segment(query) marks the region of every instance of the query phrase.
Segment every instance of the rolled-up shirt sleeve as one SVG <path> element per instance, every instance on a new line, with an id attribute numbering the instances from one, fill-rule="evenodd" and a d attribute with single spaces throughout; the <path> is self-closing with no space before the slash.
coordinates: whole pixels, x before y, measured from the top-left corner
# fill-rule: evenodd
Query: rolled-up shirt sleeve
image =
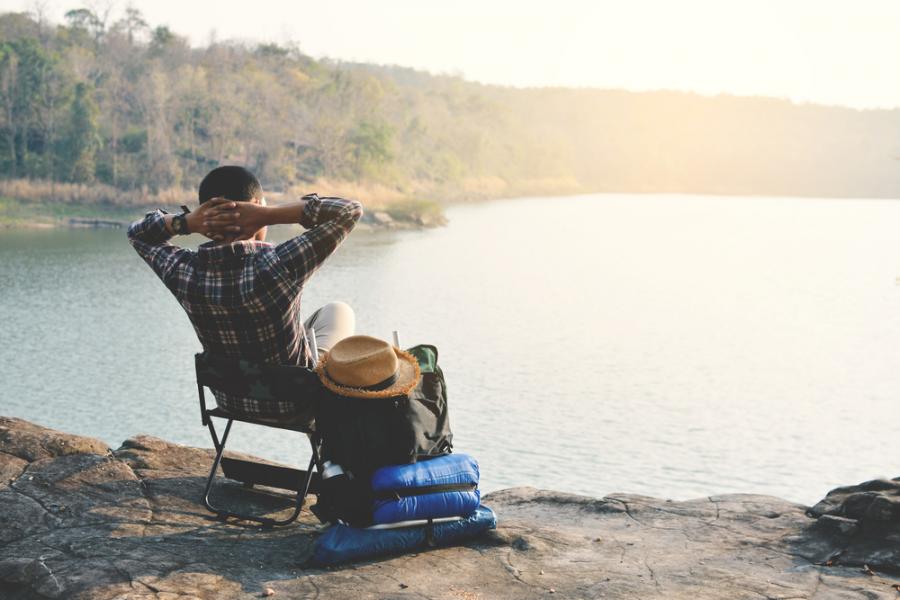
<path id="1" fill-rule="evenodd" d="M 165 226 L 165 211 L 157 210 L 147 213 L 143 219 L 136 221 L 129 226 L 127 233 L 129 241 L 136 251 L 163 281 L 169 285 L 174 268 L 184 257 L 189 251 L 169 243 L 172 236 Z"/>
<path id="2" fill-rule="evenodd" d="M 332 197 L 320 198 L 315 195 L 305 196 L 306 203 L 299 222 L 307 231 L 277 246 L 275 250 L 277 263 L 283 275 L 293 283 L 301 286 L 336 249 L 352 230 L 363 214 L 363 207 L 358 201 Z"/>

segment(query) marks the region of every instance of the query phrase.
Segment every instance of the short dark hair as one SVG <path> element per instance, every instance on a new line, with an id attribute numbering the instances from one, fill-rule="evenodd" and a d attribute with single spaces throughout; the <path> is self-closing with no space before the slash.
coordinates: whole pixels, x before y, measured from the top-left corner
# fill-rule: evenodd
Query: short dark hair
<path id="1" fill-rule="evenodd" d="M 254 174 L 246 168 L 239 166 L 222 166 L 214 169 L 207 174 L 201 182 L 199 188 L 199 200 L 201 204 L 212 198 L 221 197 L 235 201 L 246 201 L 262 197 L 262 186 Z"/>

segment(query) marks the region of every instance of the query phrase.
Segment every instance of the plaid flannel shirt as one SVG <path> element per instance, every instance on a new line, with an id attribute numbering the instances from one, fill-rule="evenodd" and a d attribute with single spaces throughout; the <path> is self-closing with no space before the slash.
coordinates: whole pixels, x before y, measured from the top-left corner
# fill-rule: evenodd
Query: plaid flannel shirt
<path id="1" fill-rule="evenodd" d="M 314 194 L 304 197 L 307 201 L 299 222 L 307 231 L 279 245 L 255 241 L 242 241 L 220 245 L 210 242 L 203 244 L 195 251 L 169 244 L 171 236 L 164 225 L 164 211 L 156 210 L 130 225 L 128 231 L 128 240 L 174 295 L 186 312 L 205 351 L 214 355 L 243 358 L 249 361 L 286 365 L 307 365 L 309 351 L 300 312 L 302 286 L 351 231 L 363 213 L 360 202 L 334 198 L 320 198 Z M 241 398 L 214 391 L 217 403 L 226 410 L 259 416 L 288 415 L 295 409 L 290 406 L 272 406 L 247 398 Z"/>

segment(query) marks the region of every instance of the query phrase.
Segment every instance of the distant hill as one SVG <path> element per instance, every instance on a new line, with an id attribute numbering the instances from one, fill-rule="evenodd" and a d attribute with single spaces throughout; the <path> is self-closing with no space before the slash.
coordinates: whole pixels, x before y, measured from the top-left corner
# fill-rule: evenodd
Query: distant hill
<path id="1" fill-rule="evenodd" d="M 661 92 L 642 93 L 584 89 L 520 89 L 479 84 L 405 68 L 315 60 L 290 46 L 219 43 L 196 49 L 164 26 L 152 27 L 132 8 L 114 22 L 103 21 L 87 9 L 69 11 L 65 24 L 39 23 L 27 14 L 0 14 L 0 178 L 48 180 L 147 191 L 194 187 L 205 172 L 223 162 L 241 162 L 257 172 L 269 190 L 289 190 L 323 180 L 379 189 L 385 198 L 468 199 L 520 194 L 588 191 L 669 192 L 900 198 L 900 110 L 867 110 L 795 104 L 783 100 Z"/>

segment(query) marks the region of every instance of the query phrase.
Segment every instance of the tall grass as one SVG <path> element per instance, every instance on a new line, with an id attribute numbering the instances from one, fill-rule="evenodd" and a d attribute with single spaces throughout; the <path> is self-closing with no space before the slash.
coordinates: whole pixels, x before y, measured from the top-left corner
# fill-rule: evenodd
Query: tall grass
<path id="1" fill-rule="evenodd" d="M 126 222 L 139 217 L 142 211 L 158 207 L 176 211 L 179 205 L 197 206 L 197 194 L 195 190 L 172 188 L 152 192 L 148 190 L 135 190 L 125 191 L 103 184 L 88 185 L 37 180 L 15 179 L 0 181 L 0 227 L 37 226 L 44 224 L 62 224 L 78 218 L 118 220 Z M 443 220 L 441 206 L 432 200 L 426 200 L 380 184 L 340 181 L 320 180 L 308 185 L 292 187 L 284 191 L 265 191 L 265 196 L 271 205 L 300 198 L 307 193 L 316 192 L 321 196 L 336 196 L 361 200 L 370 215 L 377 211 L 387 211 L 396 220 L 422 224 L 441 224 Z"/>
<path id="2" fill-rule="evenodd" d="M 177 188 L 172 188 L 151 192 L 147 190 L 135 190 L 125 191 L 103 184 L 82 184 L 54 182 L 43 180 L 15 179 L 0 180 L 0 196 L 17 200 L 26 203 L 41 203 L 91 205 L 125 207 L 173 206 L 193 201 L 196 197 L 196 192 Z"/>

